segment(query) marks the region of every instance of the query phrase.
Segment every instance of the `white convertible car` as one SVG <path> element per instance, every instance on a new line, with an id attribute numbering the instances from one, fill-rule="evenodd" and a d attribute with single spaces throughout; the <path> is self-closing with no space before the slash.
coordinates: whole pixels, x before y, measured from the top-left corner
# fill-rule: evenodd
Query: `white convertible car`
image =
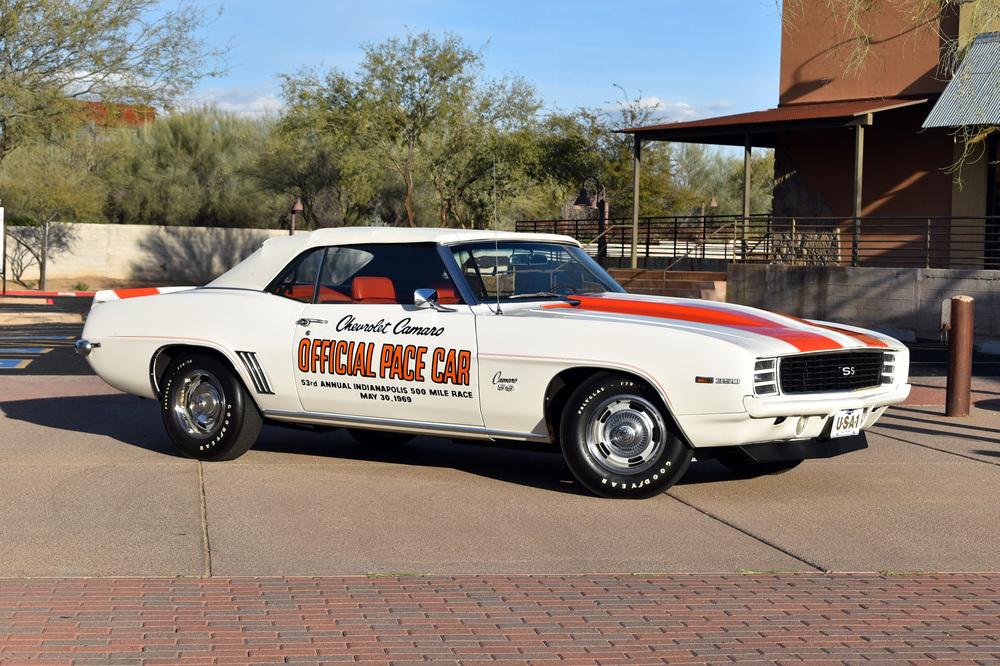
<path id="1" fill-rule="evenodd" d="M 628 294 L 568 236 L 423 229 L 339 228 L 268 240 L 252 256 L 206 286 L 149 296 L 98 294 L 77 347 L 104 381 L 125 392 L 159 401 L 166 431 L 183 454 L 204 460 L 232 460 L 251 448 L 264 422 L 346 428 L 361 442 L 388 443 L 418 435 L 559 444 L 572 473 L 590 492 L 609 497 L 645 497 L 665 490 L 682 476 L 692 458 L 716 458 L 743 474 L 783 471 L 808 458 L 828 457 L 866 447 L 864 430 L 908 394 L 908 349 L 890 337 L 848 326 L 801 320 L 737 305 Z"/>

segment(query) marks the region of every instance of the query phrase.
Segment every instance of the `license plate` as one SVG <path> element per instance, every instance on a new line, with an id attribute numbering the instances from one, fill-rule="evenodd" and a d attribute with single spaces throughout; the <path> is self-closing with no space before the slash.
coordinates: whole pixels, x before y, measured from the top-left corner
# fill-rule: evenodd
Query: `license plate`
<path id="1" fill-rule="evenodd" d="M 831 430 L 830 437 L 833 438 L 852 436 L 859 434 L 864 421 L 864 409 L 848 409 L 839 411 L 834 415 Z"/>

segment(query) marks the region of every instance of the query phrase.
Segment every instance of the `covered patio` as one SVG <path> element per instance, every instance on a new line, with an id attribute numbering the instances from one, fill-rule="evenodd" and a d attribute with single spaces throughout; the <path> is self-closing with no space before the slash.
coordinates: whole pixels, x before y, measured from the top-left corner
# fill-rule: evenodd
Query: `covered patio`
<path id="1" fill-rule="evenodd" d="M 858 265 L 860 259 L 865 139 L 865 129 L 873 125 L 875 114 L 925 104 L 928 98 L 883 98 L 861 100 L 792 104 L 764 110 L 691 121 L 627 128 L 619 131 L 633 135 L 633 199 L 631 249 L 631 266 L 638 269 L 640 212 L 639 204 L 642 147 L 645 142 L 659 141 L 734 146 L 743 146 L 744 152 L 742 230 L 742 254 L 746 254 L 746 232 L 751 218 L 750 199 L 751 157 L 753 148 L 777 148 L 781 138 L 791 133 L 819 130 L 846 129 L 851 132 L 853 144 L 853 161 L 851 182 L 843 185 L 851 190 L 851 211 L 849 219 L 853 220 L 852 239 L 850 247 L 851 265 Z"/>

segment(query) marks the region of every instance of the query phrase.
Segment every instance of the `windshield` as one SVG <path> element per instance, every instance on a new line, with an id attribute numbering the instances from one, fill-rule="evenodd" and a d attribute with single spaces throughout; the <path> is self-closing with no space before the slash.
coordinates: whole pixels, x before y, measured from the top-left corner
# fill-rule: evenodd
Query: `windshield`
<path id="1" fill-rule="evenodd" d="M 481 302 L 506 302 L 540 300 L 569 297 L 575 294 L 587 294 L 624 291 L 609 275 L 580 248 L 552 243 L 507 241 L 497 243 L 489 242 L 452 246 L 451 251 L 467 282 Z"/>

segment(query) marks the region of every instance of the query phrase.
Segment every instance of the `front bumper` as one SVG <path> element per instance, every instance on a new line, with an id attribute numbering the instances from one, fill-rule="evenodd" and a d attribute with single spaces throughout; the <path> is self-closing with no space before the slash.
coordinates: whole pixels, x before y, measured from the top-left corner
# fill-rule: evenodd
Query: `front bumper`
<path id="1" fill-rule="evenodd" d="M 833 394 L 802 396 L 744 397 L 744 412 L 676 415 L 677 421 L 691 445 L 697 449 L 712 447 L 811 440 L 828 437 L 831 419 L 841 409 L 865 409 L 863 429 L 871 428 L 890 405 L 899 403 L 909 395 L 910 385 L 904 384 L 850 394 Z"/>
<path id="2" fill-rule="evenodd" d="M 803 397 L 780 396 L 768 397 L 748 396 L 744 398 L 744 409 L 753 418 L 766 418 L 804 416 L 829 416 L 842 409 L 876 408 L 899 403 L 907 398 L 911 388 L 909 384 L 903 384 L 871 392 L 835 396 L 814 395 Z"/>

